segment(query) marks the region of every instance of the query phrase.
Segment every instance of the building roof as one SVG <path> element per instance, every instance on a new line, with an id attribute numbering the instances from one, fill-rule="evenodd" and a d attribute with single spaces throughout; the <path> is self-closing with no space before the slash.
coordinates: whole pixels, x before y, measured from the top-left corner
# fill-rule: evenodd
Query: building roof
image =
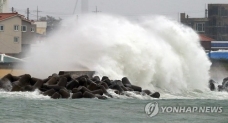
<path id="1" fill-rule="evenodd" d="M 34 21 L 31 21 L 25 18 L 23 15 L 17 13 L 17 12 L 15 13 L 0 13 L 0 21 L 5 21 L 3 20 L 9 19 L 16 16 L 20 17 L 22 20 L 32 23 Z"/>
<path id="2" fill-rule="evenodd" d="M 0 21 L 7 20 L 5 19 L 11 18 L 18 15 L 16 14 L 18 13 L 0 13 Z"/>
<path id="3" fill-rule="evenodd" d="M 211 38 L 206 36 L 207 35 L 201 34 L 199 34 L 200 40 L 201 41 L 212 41 L 215 40 Z"/>
<path id="4" fill-rule="evenodd" d="M 198 21 L 203 22 L 201 21 L 205 22 L 203 21 L 208 21 L 208 18 L 184 18 L 185 20 L 192 21 Z"/>

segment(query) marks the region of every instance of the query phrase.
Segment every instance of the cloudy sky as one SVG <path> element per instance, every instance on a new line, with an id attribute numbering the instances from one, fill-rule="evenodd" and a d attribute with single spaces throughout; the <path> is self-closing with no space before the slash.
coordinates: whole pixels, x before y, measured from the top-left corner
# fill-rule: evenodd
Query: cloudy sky
<path id="1" fill-rule="evenodd" d="M 128 17 L 131 17 L 136 18 L 140 16 L 147 15 L 164 15 L 172 18 L 178 20 L 178 13 L 182 13 L 183 12 L 187 13 L 190 17 L 204 17 L 204 11 L 207 4 L 212 3 L 224 3 L 228 4 L 228 0 L 88 0 L 89 2 L 89 12 L 95 11 L 96 5 L 99 11 L 103 12 L 101 13 L 109 13 L 121 15 Z M 52 16 L 59 17 L 63 18 L 68 17 L 73 15 L 73 13 L 75 5 L 76 5 L 75 14 L 80 16 L 81 12 L 81 0 L 9 0 L 9 8 L 14 7 L 19 13 L 24 14 L 26 13 L 26 8 L 30 8 L 31 13 L 30 17 L 32 18 L 36 18 L 36 12 L 35 12 L 38 5 L 40 12 L 40 16 L 50 15 Z"/>

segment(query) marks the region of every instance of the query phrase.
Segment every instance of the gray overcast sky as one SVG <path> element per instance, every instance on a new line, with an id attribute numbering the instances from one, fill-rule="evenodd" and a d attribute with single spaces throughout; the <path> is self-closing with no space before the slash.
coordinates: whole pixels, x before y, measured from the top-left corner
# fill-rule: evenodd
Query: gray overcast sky
<path id="1" fill-rule="evenodd" d="M 102 11 L 102 13 L 109 13 L 127 16 L 130 17 L 137 17 L 143 15 L 164 15 L 172 18 L 177 20 L 178 16 L 178 13 L 184 12 L 186 13 L 191 17 L 204 17 L 204 12 L 206 4 L 211 3 L 221 3 L 228 4 L 228 0 L 88 0 L 89 2 L 89 12 L 95 11 L 96 6 L 97 6 L 99 11 Z M 13 7 L 20 13 L 25 15 L 26 8 L 30 8 L 31 13 L 30 17 L 32 18 L 36 18 L 36 14 L 35 9 L 36 11 L 37 6 L 39 6 L 40 14 L 41 16 L 50 15 L 57 17 L 61 17 L 62 18 L 67 17 L 73 14 L 74 7 L 76 3 L 77 0 L 9 0 L 9 7 Z M 75 13 L 76 15 L 80 15 L 81 11 L 81 0 L 78 0 L 77 8 L 76 9 Z"/>

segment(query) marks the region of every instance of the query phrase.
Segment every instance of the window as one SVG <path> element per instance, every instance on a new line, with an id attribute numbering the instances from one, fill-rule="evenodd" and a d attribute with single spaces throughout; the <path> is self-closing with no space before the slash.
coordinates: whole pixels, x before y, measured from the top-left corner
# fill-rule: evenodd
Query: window
<path id="1" fill-rule="evenodd" d="M 196 23 L 196 31 L 200 32 L 204 32 L 205 30 L 205 24 L 203 23 Z"/>
<path id="2" fill-rule="evenodd" d="M 14 31 L 19 31 L 19 25 L 14 25 Z"/>
<path id="3" fill-rule="evenodd" d="M 23 25 L 21 29 L 23 31 L 21 32 L 26 32 L 27 30 L 27 26 Z"/>
<path id="4" fill-rule="evenodd" d="M 19 43 L 19 37 L 14 37 L 14 43 Z"/>
<path id="5" fill-rule="evenodd" d="M 0 31 L 4 31 L 4 26 L 2 25 L 0 25 Z"/>
<path id="6" fill-rule="evenodd" d="M 34 27 L 31 27 L 31 32 L 35 32 L 35 31 Z"/>

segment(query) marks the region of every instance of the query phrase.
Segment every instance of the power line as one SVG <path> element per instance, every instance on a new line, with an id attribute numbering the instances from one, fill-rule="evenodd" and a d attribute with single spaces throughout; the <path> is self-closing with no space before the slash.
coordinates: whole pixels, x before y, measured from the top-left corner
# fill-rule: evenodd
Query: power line
<path id="1" fill-rule="evenodd" d="M 33 16 L 36 17 L 38 16 L 37 15 L 29 13 Z M 43 16 L 39 16 L 37 17 L 42 17 Z"/>
<path id="2" fill-rule="evenodd" d="M 38 10 L 38 5 L 37 7 L 37 12 L 36 10 L 37 14 L 37 20 L 38 22 L 39 12 L 43 12 Z"/>

